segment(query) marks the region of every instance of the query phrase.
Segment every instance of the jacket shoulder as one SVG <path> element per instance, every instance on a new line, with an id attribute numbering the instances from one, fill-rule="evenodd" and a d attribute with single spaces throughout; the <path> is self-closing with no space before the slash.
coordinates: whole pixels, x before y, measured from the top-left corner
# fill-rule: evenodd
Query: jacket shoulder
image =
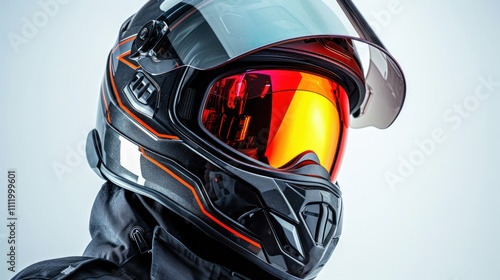
<path id="1" fill-rule="evenodd" d="M 86 257 L 64 257 L 66 258 L 61 258 L 43 261 L 31 265 L 19 272 L 12 280 L 49 280 L 70 279 L 72 280 L 95 279 L 103 280 L 134 279 L 127 275 L 124 270 L 120 269 L 117 265 L 110 261 L 98 258 Z"/>

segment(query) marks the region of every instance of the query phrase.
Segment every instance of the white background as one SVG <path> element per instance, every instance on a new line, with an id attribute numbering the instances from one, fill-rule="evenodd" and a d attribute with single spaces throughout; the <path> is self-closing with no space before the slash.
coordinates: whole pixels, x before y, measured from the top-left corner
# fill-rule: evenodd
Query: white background
<path id="1" fill-rule="evenodd" d="M 500 279 L 500 202 L 500 190 L 497 184 L 500 131 L 498 107 L 500 100 L 500 62 L 499 2 L 492 0 L 465 1 L 359 0 L 355 2 L 404 69 L 408 85 L 407 99 L 399 119 L 388 130 L 366 129 L 351 131 L 348 148 L 339 180 L 344 194 L 345 204 L 344 231 L 336 251 L 318 279 L 451 280 L 481 279 Z M 9 1 L 0 3 L 0 57 L 2 64 L 0 80 L 0 145 L 0 174 L 5 177 L 0 185 L 0 276 L 13 277 L 7 270 L 6 172 L 10 169 L 17 169 L 17 271 L 39 260 L 81 254 L 90 238 L 87 227 L 91 205 L 102 182 L 90 169 L 82 153 L 87 132 L 94 126 L 100 84 L 108 52 L 114 44 L 120 24 L 146 2 L 138 0 L 76 1 L 37 0 Z M 47 10 L 42 3 L 58 3 Z"/>

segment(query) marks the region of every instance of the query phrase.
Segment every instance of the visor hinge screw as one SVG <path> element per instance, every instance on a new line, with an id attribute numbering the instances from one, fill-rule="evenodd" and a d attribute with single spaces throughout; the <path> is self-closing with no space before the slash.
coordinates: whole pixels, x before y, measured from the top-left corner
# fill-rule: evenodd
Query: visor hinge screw
<path id="1" fill-rule="evenodd" d="M 139 38 L 142 40 L 144 40 L 148 37 L 149 33 L 149 29 L 146 27 L 144 27 L 140 32 Z"/>

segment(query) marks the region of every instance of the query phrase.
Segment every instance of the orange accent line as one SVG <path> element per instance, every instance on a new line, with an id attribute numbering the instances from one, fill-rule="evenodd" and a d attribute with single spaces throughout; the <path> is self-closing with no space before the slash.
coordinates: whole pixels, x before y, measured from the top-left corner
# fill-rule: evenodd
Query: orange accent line
<path id="1" fill-rule="evenodd" d="M 181 178 L 176 174 L 163 165 L 146 154 L 143 148 L 140 147 L 141 152 L 144 157 L 167 173 L 186 187 L 191 191 L 199 207 L 203 214 L 216 223 L 236 236 L 247 242 L 252 245 L 260 249 L 261 249 L 261 245 L 255 241 L 245 236 L 222 222 L 208 212 L 204 207 L 194 187 Z"/>
<path id="2" fill-rule="evenodd" d="M 140 68 L 140 66 L 134 64 L 129 61 L 127 61 L 124 57 L 131 54 L 131 52 L 130 50 L 118 56 L 118 60 L 132 68 L 134 70 L 136 70 Z"/>
<path id="3" fill-rule="evenodd" d="M 124 44 L 133 40 L 135 40 L 136 36 L 132 36 L 120 42 L 113 48 L 111 52 L 114 53 L 117 49 L 120 46 Z"/>
<path id="4" fill-rule="evenodd" d="M 109 74 L 112 87 L 115 97 L 116 98 L 121 109 L 123 110 L 146 129 L 151 132 L 157 137 L 165 139 L 177 140 L 180 139 L 176 136 L 165 134 L 160 133 L 155 130 L 150 126 L 143 121 L 127 108 L 124 105 L 118 93 L 115 82 L 112 69 L 112 56 L 110 56 L 109 59 Z M 131 40 L 133 38 L 129 38 L 129 39 L 119 43 L 119 45 Z"/>

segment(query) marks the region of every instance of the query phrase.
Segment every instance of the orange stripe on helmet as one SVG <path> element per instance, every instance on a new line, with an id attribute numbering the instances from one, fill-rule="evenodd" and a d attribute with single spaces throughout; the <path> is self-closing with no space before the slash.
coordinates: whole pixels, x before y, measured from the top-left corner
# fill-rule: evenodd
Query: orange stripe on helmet
<path id="1" fill-rule="evenodd" d="M 260 249 L 262 248 L 259 243 L 240 233 L 226 224 L 219 220 L 206 210 L 201 201 L 194 187 L 181 178 L 176 174 L 165 166 L 146 154 L 145 150 L 140 146 L 140 150 L 143 156 L 148 160 L 167 173 L 186 187 L 190 190 L 194 197 L 202 213 L 211 220 L 219 225 L 239 238 L 256 247 Z"/>
<path id="2" fill-rule="evenodd" d="M 125 52 L 118 56 L 118 60 L 123 63 L 125 64 L 134 70 L 136 70 L 140 68 L 140 66 L 138 65 L 136 65 L 125 59 L 124 57 L 130 55 L 131 53 L 130 49 L 129 51 Z"/>
<path id="3" fill-rule="evenodd" d="M 150 126 L 142 120 L 130 110 L 126 107 L 124 105 L 121 99 L 116 86 L 113 74 L 112 68 L 112 55 L 109 58 L 109 75 L 113 91 L 116 99 L 120 108 L 133 118 L 136 121 L 145 128 L 156 136 L 163 139 L 177 140 L 180 139 L 176 136 L 161 133 L 157 131 Z M 119 46 L 131 41 L 136 38 L 133 36 L 120 42 L 117 46 L 113 49 L 112 54 L 116 51 Z M 131 65 L 126 64 L 129 66 Z"/>

